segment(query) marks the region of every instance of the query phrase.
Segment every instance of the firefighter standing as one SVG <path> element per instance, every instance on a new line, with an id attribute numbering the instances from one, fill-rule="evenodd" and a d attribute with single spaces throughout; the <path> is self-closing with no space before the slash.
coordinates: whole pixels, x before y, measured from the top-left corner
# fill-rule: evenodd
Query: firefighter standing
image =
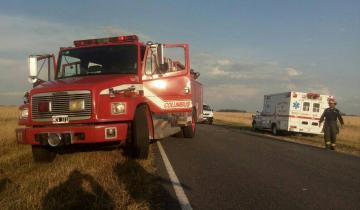
<path id="1" fill-rule="evenodd" d="M 325 109 L 320 119 L 319 126 L 321 126 L 321 124 L 325 119 L 324 128 L 323 126 L 325 144 L 325 148 L 328 149 L 334 150 L 336 145 L 336 136 L 339 132 L 339 128 L 337 122 L 337 120 L 339 120 L 342 127 L 344 123 L 343 119 L 339 110 L 335 108 L 336 104 L 337 104 L 335 99 L 329 99 L 328 104 L 329 102 L 329 108 Z"/>

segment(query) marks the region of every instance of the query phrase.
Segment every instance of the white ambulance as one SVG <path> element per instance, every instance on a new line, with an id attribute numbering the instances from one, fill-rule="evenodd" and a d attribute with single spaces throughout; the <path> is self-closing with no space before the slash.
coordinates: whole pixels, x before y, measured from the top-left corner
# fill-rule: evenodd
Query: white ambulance
<path id="1" fill-rule="evenodd" d="M 273 135 L 277 135 L 281 131 L 285 131 L 299 133 L 318 134 L 322 134 L 322 126 L 319 128 L 319 120 L 323 112 L 328 106 L 328 99 L 333 97 L 328 95 L 322 95 L 315 93 L 309 93 L 290 91 L 292 92 L 288 92 L 275 94 L 265 95 L 264 98 L 263 111 L 254 115 L 252 125 L 254 130 L 261 129 L 271 129 Z"/>

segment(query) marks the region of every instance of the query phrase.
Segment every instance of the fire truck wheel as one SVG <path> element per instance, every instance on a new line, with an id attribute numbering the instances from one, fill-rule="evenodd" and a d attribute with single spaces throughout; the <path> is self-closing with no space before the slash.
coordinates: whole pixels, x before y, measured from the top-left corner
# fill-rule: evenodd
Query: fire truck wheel
<path id="1" fill-rule="evenodd" d="M 274 136 L 278 135 L 278 132 L 276 124 L 273 124 L 272 127 L 272 133 Z"/>
<path id="2" fill-rule="evenodd" d="M 147 113 L 148 111 L 146 106 L 144 105 L 140 105 L 136 110 L 134 119 L 132 125 L 132 134 L 131 147 L 132 153 L 134 158 L 142 159 L 146 159 L 148 157 L 149 151 L 149 131 L 147 119 Z"/>
<path id="3" fill-rule="evenodd" d="M 51 150 L 53 149 L 45 146 L 32 145 L 32 154 L 34 162 L 43 162 L 43 163 L 47 162 L 51 162 L 55 159 L 56 155 L 55 151 Z"/>
<path id="4" fill-rule="evenodd" d="M 192 116 L 192 121 L 191 125 L 186 126 L 182 127 L 182 130 L 184 138 L 193 138 L 195 136 L 196 126 L 196 113 L 195 109 L 193 109 Z"/>

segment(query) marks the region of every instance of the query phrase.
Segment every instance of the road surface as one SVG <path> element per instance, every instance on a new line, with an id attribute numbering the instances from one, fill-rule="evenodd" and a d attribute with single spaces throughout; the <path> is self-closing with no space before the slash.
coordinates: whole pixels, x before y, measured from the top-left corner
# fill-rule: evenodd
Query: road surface
<path id="1" fill-rule="evenodd" d="M 264 137 L 255 136 L 243 133 L 239 130 L 219 126 L 203 125 L 198 125 L 195 139 L 188 139 L 172 137 L 160 141 L 169 160 L 184 190 L 193 209 L 360 209 L 360 158 L 299 144 L 274 140 Z M 167 209 L 180 209 L 172 185 L 165 181 L 162 186 L 169 192 L 164 197 Z M 165 179 L 169 179 L 162 159 L 157 148 L 156 153 L 156 159 L 158 167 L 158 175 Z"/>

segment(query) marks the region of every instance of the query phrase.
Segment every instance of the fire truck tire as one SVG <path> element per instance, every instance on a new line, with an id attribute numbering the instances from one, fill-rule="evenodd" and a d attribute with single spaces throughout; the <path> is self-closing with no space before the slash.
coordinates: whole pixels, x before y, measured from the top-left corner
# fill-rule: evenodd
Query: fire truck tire
<path id="1" fill-rule="evenodd" d="M 278 133 L 277 125 L 275 124 L 273 124 L 271 128 L 272 133 L 274 136 L 278 135 L 279 131 Z"/>
<path id="2" fill-rule="evenodd" d="M 197 110 L 193 109 L 192 116 L 192 121 L 191 125 L 186 126 L 182 127 L 182 130 L 184 138 L 193 138 L 195 136 L 196 126 L 196 111 Z"/>
<path id="3" fill-rule="evenodd" d="M 54 152 L 51 148 L 44 146 L 32 145 L 32 154 L 34 162 L 40 162 L 44 163 L 47 162 L 51 162 L 55 159 L 56 155 L 55 150 Z"/>
<path id="4" fill-rule="evenodd" d="M 132 125 L 132 133 L 131 148 L 133 157 L 139 159 L 145 159 L 148 157 L 149 151 L 149 131 L 147 119 L 147 113 L 148 111 L 146 105 L 140 105 L 136 110 L 134 118 Z"/>

